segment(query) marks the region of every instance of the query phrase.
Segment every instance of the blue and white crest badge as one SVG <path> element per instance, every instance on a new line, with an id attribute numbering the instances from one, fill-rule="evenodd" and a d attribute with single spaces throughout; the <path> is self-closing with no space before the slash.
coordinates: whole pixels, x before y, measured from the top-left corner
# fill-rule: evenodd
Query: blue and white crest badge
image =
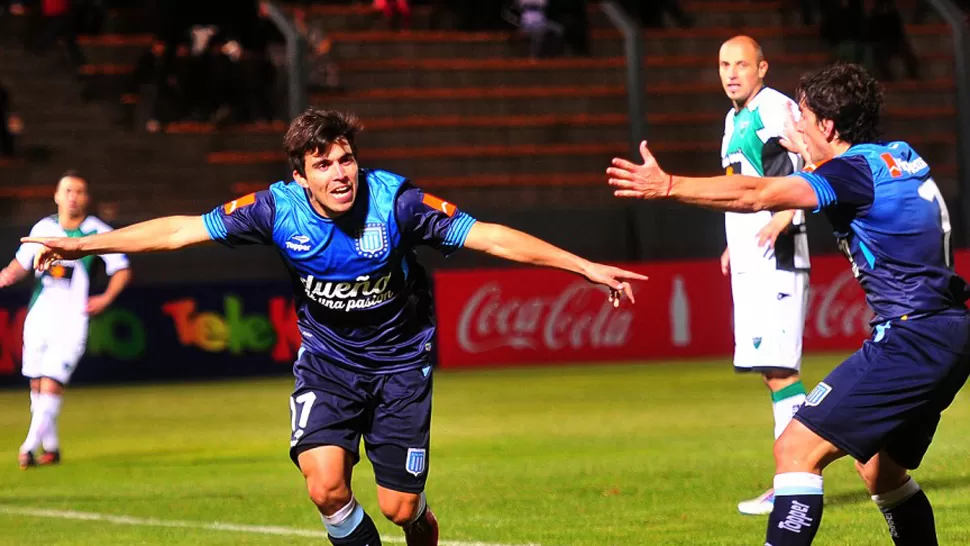
<path id="1" fill-rule="evenodd" d="M 363 256 L 369 258 L 375 258 L 384 252 L 388 246 L 388 234 L 386 225 L 382 223 L 368 223 L 359 232 L 355 242 L 355 246 L 358 253 Z"/>
<path id="2" fill-rule="evenodd" d="M 832 390 L 832 387 L 821 381 L 808 395 L 804 404 L 806 406 L 817 406 L 823 401 Z"/>
<path id="3" fill-rule="evenodd" d="M 426 469 L 426 449 L 422 448 L 409 448 L 407 453 L 406 464 L 406 468 L 407 472 L 417 477 L 421 475 Z"/>

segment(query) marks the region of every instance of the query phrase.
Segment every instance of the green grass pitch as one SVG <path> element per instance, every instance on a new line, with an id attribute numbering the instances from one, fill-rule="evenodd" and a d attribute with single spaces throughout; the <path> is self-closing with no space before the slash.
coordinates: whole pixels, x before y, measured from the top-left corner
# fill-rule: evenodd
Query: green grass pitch
<path id="1" fill-rule="evenodd" d="M 738 375 L 723 361 L 612 366 L 598 365 L 495 371 L 437 372 L 429 497 L 442 525 L 442 540 L 453 546 L 470 546 L 474 543 L 556 546 L 587 545 L 762 545 L 766 518 L 739 516 L 735 502 L 756 495 L 771 484 L 772 427 L 769 396 L 757 376 Z M 326 544 L 326 538 L 268 535 L 255 528 L 200 528 L 213 522 L 322 532 L 322 526 L 305 494 L 301 476 L 288 458 L 290 379 L 282 378 L 228 382 L 70 389 L 60 421 L 64 464 L 20 472 L 14 460 L 29 420 L 27 392 L 19 390 L 0 391 L 0 444 L 7 455 L 0 465 L 0 545 L 255 545 Z M 915 474 L 935 505 L 941 544 L 970 544 L 970 403 L 963 392 L 946 414 L 924 466 Z M 862 489 L 849 460 L 834 464 L 826 474 L 826 508 L 817 546 L 891 545 L 884 522 Z M 355 492 L 390 543 L 401 544 L 401 533 L 379 516 L 369 463 L 357 466 Z M 806 385 L 810 388 L 839 361 L 837 357 L 816 356 L 805 360 Z M 127 523 L 63 519 L 77 512 L 128 517 Z M 11 509 L 48 510 L 49 517 L 11 513 Z"/>

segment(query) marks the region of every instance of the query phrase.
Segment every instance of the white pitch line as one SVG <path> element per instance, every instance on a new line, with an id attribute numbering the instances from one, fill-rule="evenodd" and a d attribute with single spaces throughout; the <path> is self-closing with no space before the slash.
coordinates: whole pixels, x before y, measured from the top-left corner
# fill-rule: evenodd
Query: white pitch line
<path id="1" fill-rule="evenodd" d="M 205 522 L 178 520 L 167 520 L 152 518 L 141 518 L 128 516 L 64 510 L 58 510 L 35 508 L 22 508 L 0 505 L 0 514 L 47 518 L 104 522 L 122 525 L 196 529 L 254 534 L 324 538 L 328 537 L 326 531 L 275 526 L 250 525 L 220 522 Z M 514 545 L 461 541 L 440 541 L 438 546 L 540 546 L 534 544 Z M 402 537 L 381 538 L 383 542 L 403 544 L 406 540 Z"/>

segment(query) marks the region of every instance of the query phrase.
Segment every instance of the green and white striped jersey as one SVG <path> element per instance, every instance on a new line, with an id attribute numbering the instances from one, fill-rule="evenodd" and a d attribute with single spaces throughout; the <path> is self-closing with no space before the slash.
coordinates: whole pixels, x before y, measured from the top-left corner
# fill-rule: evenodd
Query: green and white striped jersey
<path id="1" fill-rule="evenodd" d="M 58 262 L 43 273 L 35 272 L 36 282 L 34 292 L 30 302 L 29 315 L 42 314 L 45 322 L 56 322 L 61 319 L 68 320 L 75 320 L 79 317 L 86 317 L 86 305 L 90 290 L 91 274 L 94 256 L 89 256 L 78 260 L 66 260 Z M 94 216 L 87 216 L 76 229 L 66 230 L 59 224 L 58 217 L 54 215 L 42 219 L 35 224 L 29 234 L 33 237 L 78 237 L 111 231 L 112 228 Z M 106 272 L 109 276 L 130 266 L 125 254 L 108 254 L 99 256 L 104 262 Z M 32 270 L 34 258 L 41 247 L 36 244 L 22 244 L 15 255 L 17 260 L 26 270 Z"/>
<path id="2" fill-rule="evenodd" d="M 721 151 L 722 165 L 727 174 L 739 174 L 763 177 L 788 176 L 801 168 L 801 159 L 795 154 L 789 153 L 780 143 L 786 119 L 786 110 L 790 110 L 795 118 L 799 115 L 797 106 L 789 97 L 771 88 L 765 87 L 739 112 L 733 108 L 727 113 Z M 763 211 L 755 213 L 726 212 L 725 223 L 727 243 L 731 257 L 731 270 L 736 273 L 776 269 L 789 270 L 809 269 L 809 256 L 804 212 L 799 210 L 789 231 L 779 236 L 774 251 L 758 246 L 757 234 L 771 220 L 772 212 Z"/>

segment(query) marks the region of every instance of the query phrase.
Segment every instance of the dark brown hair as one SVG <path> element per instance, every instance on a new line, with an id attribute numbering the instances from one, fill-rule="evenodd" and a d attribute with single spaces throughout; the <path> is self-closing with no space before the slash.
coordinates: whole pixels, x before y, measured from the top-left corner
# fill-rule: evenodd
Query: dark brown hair
<path id="1" fill-rule="evenodd" d="M 305 158 L 306 154 L 322 153 L 332 143 L 342 138 L 346 139 L 356 154 L 355 137 L 362 130 L 363 126 L 356 115 L 311 107 L 292 121 L 284 138 L 284 145 L 293 170 L 305 178 Z"/>
<path id="2" fill-rule="evenodd" d="M 814 73 L 803 76 L 796 89 L 796 101 L 803 102 L 816 116 L 819 120 L 832 120 L 840 140 L 852 145 L 876 141 L 879 135 L 879 124 L 883 101 L 883 93 L 879 84 L 862 66 L 852 63 L 834 63 Z"/>

